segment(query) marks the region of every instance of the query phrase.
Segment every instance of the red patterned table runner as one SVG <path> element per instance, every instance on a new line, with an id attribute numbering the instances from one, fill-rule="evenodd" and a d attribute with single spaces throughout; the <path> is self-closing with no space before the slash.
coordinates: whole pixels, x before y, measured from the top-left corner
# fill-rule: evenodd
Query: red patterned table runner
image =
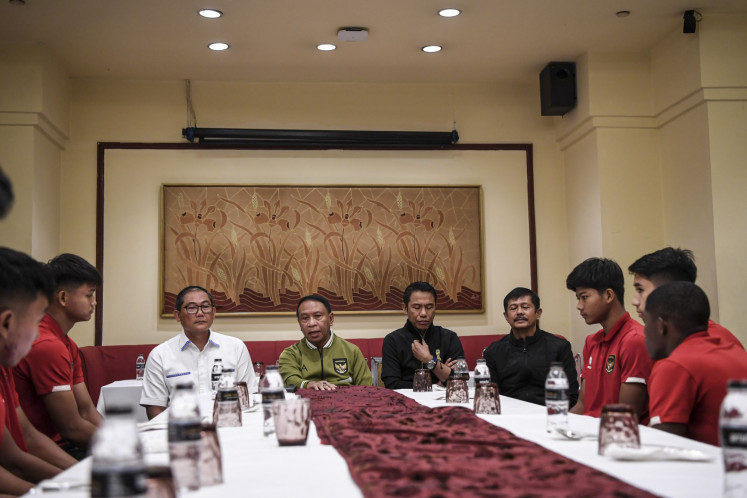
<path id="1" fill-rule="evenodd" d="M 367 498 L 396 496 L 419 497 L 454 497 L 466 498 L 475 496 L 510 497 L 572 496 L 577 497 L 647 497 L 652 495 L 601 472 L 573 461 L 482 420 L 467 408 L 456 406 L 431 409 L 393 391 L 382 388 L 363 386 L 351 386 L 332 391 L 299 390 L 299 395 L 312 399 L 312 415 L 319 436 L 324 444 L 332 444 L 347 461 L 353 479 Z"/>

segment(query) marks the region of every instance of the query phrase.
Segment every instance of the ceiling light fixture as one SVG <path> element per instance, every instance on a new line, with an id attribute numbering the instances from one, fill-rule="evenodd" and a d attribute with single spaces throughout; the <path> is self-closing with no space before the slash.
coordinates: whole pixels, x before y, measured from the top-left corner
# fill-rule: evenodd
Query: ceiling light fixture
<path id="1" fill-rule="evenodd" d="M 199 11 L 199 15 L 203 17 L 212 19 L 221 17 L 223 14 L 222 12 L 214 9 L 204 9 Z"/>
<path id="2" fill-rule="evenodd" d="M 455 17 L 461 14 L 461 10 L 453 8 L 447 8 L 439 11 L 438 13 L 440 16 L 448 18 Z"/>
<path id="3" fill-rule="evenodd" d="M 209 43 L 208 48 L 214 51 L 222 51 L 226 50 L 230 47 L 227 43 L 221 42 L 214 42 L 210 44 Z"/>
<path id="4" fill-rule="evenodd" d="M 624 18 L 629 16 L 631 12 L 627 10 L 623 10 L 616 12 L 616 14 L 615 15 L 620 18 Z"/>
<path id="5" fill-rule="evenodd" d="M 428 46 L 424 46 L 420 49 L 424 52 L 429 53 L 434 53 L 438 52 L 442 50 L 442 47 L 437 45 L 426 45 Z"/>
<path id="6" fill-rule="evenodd" d="M 332 51 L 336 49 L 337 47 L 333 44 L 318 44 L 316 48 L 320 51 Z"/>

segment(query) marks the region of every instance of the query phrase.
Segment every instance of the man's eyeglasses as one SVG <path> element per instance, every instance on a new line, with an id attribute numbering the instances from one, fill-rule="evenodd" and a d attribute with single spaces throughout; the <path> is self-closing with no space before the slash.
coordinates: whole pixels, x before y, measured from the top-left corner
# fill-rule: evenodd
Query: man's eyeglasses
<path id="1" fill-rule="evenodd" d="M 215 306 L 211 304 L 203 304 L 199 306 L 197 305 L 189 305 L 182 308 L 189 314 L 196 314 L 200 310 L 205 314 L 210 313 Z"/>

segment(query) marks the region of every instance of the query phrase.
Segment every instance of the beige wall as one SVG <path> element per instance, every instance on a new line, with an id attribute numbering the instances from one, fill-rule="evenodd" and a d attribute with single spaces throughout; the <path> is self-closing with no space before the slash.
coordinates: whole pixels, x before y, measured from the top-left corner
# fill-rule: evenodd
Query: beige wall
<path id="1" fill-rule="evenodd" d="M 450 130 L 454 118 L 463 143 L 504 142 L 534 142 L 540 270 L 539 280 L 545 311 L 544 327 L 563 333 L 568 330 L 565 289 L 557 282 L 565 276 L 565 247 L 564 192 L 556 187 L 564 174 L 553 132 L 554 118 L 539 117 L 536 87 L 477 85 L 307 85 L 192 82 L 193 96 L 198 125 L 205 127 Z M 467 184 L 483 184 L 486 215 L 485 253 L 490 268 L 492 253 L 517 243 L 527 248 L 526 232 L 517 229 L 515 223 L 527 224 L 526 211 L 492 207 L 499 198 L 526 196 L 526 178 L 522 160 L 521 172 L 510 181 L 497 184 L 490 166 L 462 170 L 458 160 L 453 166 L 437 167 L 431 159 L 411 167 L 367 168 L 335 167 L 333 160 L 321 165 L 314 178 L 290 165 L 251 169 L 248 177 L 217 160 L 217 169 L 198 173 L 171 157 L 143 169 L 137 158 L 121 151 L 111 157 L 126 157 L 136 168 L 119 176 L 107 172 L 107 199 L 137 195 L 142 203 L 135 209 L 107 215 L 107 227 L 126 225 L 144 226 L 141 240 L 107 242 L 105 274 L 105 343 L 159 342 L 179 329 L 175 321 L 157 318 L 157 261 L 158 188 L 162 182 L 212 180 L 269 183 L 288 183 Z M 97 81 L 76 81 L 73 87 L 72 138 L 62 160 L 62 207 L 68 216 L 61 236 L 62 246 L 92 259 L 94 253 L 95 191 L 95 141 L 180 141 L 186 114 L 183 82 Z M 499 302 L 512 286 L 529 285 L 527 253 L 512 255 L 512 268 L 491 267 L 486 286 L 487 313 L 479 315 L 442 315 L 440 321 L 464 334 L 506 331 Z M 217 327 L 248 339 L 295 338 L 300 333 L 292 317 L 218 319 Z M 340 332 L 352 337 L 379 336 L 402 324 L 403 316 L 342 316 L 336 321 Z M 74 338 L 83 344 L 92 341 L 91 324 L 74 329 Z M 137 308 L 147 308 L 143 317 L 133 317 L 131 306 L 119 303 L 139 300 L 148 296 Z M 141 265 L 133 261 L 133 248 L 149 260 Z M 358 154 L 354 164 L 365 162 L 365 154 Z M 142 174 L 158 170 L 157 177 Z"/>
<path id="2" fill-rule="evenodd" d="M 40 260 L 47 260 L 59 251 L 60 209 L 59 167 L 61 150 L 64 146 L 69 126 L 69 80 L 63 68 L 47 50 L 35 45 L 15 45 L 0 45 L 0 164 L 13 182 L 16 198 L 14 210 L 0 225 L 0 240 L 4 244 L 29 253 Z"/>

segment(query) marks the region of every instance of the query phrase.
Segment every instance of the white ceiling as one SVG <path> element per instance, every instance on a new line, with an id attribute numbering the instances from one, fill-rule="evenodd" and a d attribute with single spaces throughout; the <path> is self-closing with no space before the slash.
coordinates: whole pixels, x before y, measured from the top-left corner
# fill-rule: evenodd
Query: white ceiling
<path id="1" fill-rule="evenodd" d="M 544 65 L 551 60 L 574 60 L 587 51 L 646 51 L 669 34 L 682 28 L 684 10 L 696 9 L 704 15 L 699 27 L 708 22 L 708 13 L 747 12 L 747 0 L 671 0 L 27 0 L 23 7 L 0 0 L 0 43 L 39 42 L 58 54 L 74 78 L 96 77 L 154 79 L 233 80 L 273 82 L 524 82 L 535 79 Z M 371 31 L 365 42 L 337 42 L 336 31 L 343 26 L 362 26 Z M 225 12 L 222 18 L 215 20 L 200 18 L 196 11 L 207 6 Z M 442 7 L 462 8 L 462 16 L 450 19 L 441 18 L 436 13 Z M 231 49 L 218 54 L 205 48 L 212 40 L 229 42 Z M 420 47 L 427 44 L 443 44 L 444 51 L 434 54 L 421 53 Z M 332 52 L 316 51 L 317 43 L 336 42 L 338 49 Z M 617 18 L 616 11 L 631 10 L 630 17 Z"/>

